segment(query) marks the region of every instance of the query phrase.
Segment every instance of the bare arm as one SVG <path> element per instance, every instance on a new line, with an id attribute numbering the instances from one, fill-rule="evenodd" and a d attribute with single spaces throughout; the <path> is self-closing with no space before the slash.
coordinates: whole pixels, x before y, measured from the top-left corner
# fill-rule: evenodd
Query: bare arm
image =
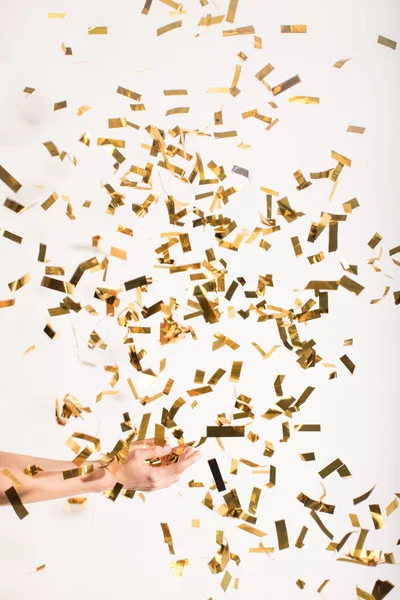
<path id="1" fill-rule="evenodd" d="M 94 471 L 85 475 L 67 479 L 63 479 L 63 472 L 77 467 L 73 462 L 45 459 L 23 455 L 0 453 L 0 505 L 9 505 L 9 498 L 5 492 L 14 486 L 23 504 L 83 494 L 103 492 L 114 487 L 116 483 L 122 484 L 124 488 L 135 490 L 152 491 L 169 486 L 178 481 L 182 473 L 200 457 L 200 453 L 194 451 L 189 445 L 181 454 L 177 463 L 160 466 L 152 466 L 145 461 L 169 454 L 172 450 L 170 446 L 155 446 L 151 439 L 133 443 L 126 464 L 112 463 L 104 468 L 99 461 L 91 461 L 94 467 Z M 43 469 L 32 478 L 23 471 L 29 465 L 35 464 Z M 6 473 L 16 478 L 20 485 L 18 486 Z"/>
<path id="2" fill-rule="evenodd" d="M 12 469 L 23 470 L 29 465 L 35 465 L 40 467 L 46 471 L 61 471 L 71 469 L 77 466 L 71 461 L 63 461 L 38 457 L 35 457 L 28 455 L 9 453 L 0 451 L 0 470 L 5 468 Z"/>

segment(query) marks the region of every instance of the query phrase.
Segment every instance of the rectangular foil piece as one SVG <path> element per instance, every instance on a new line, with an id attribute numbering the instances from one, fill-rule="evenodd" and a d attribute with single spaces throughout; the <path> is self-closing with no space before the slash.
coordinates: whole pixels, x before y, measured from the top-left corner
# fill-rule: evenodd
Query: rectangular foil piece
<path id="1" fill-rule="evenodd" d="M 386 508 L 386 515 L 389 516 L 398 508 L 399 504 L 399 502 L 397 498 L 395 498 Z"/>
<path id="2" fill-rule="evenodd" d="M 382 237 L 379 233 L 376 232 L 370 240 L 369 239 L 368 245 L 371 249 L 375 249 L 375 248 L 380 242 L 383 238 Z"/>
<path id="3" fill-rule="evenodd" d="M 108 30 L 107 31 L 107 26 L 98 26 L 94 27 L 89 27 L 88 30 L 88 34 L 91 35 L 103 35 L 107 34 Z"/>
<path id="4" fill-rule="evenodd" d="M 298 75 L 296 75 L 291 78 L 273 87 L 272 90 L 273 95 L 276 96 L 290 88 L 301 82 L 301 81 Z"/>
<path id="5" fill-rule="evenodd" d="M 348 167 L 351 167 L 351 159 L 348 158 L 332 150 L 331 155 L 331 157 L 335 160 L 337 160 L 339 164 L 344 165 Z"/>
<path id="6" fill-rule="evenodd" d="M 300 549 L 304 546 L 304 540 L 308 531 L 308 528 L 305 526 L 303 526 L 298 538 L 295 543 L 295 546 Z"/>
<path id="7" fill-rule="evenodd" d="M 377 43 L 387 47 L 391 49 L 396 50 L 397 44 L 397 42 L 383 36 L 379 35 L 378 38 Z"/>
<path id="8" fill-rule="evenodd" d="M 241 529 L 258 537 L 263 537 L 267 535 L 267 533 L 257 528 L 247 524 L 248 523 L 245 523 L 240 525 L 239 524 L 238 528 Z"/>
<path id="9" fill-rule="evenodd" d="M 276 531 L 277 533 L 279 550 L 283 550 L 289 548 L 289 542 L 287 530 L 285 520 L 280 520 L 275 522 Z"/>
<path id="10" fill-rule="evenodd" d="M 230 0 L 226 17 L 226 21 L 230 23 L 234 23 L 234 21 L 237 9 L 238 4 L 238 0 Z"/>
<path id="11" fill-rule="evenodd" d="M 245 426 L 207 426 L 207 437 L 244 437 L 245 433 Z"/>
<path id="12" fill-rule="evenodd" d="M 307 25 L 281 25 L 281 33 L 307 33 Z"/>
<path id="13" fill-rule="evenodd" d="M 253 26 L 243 26 L 245 27 L 241 27 L 231 30 L 225 30 L 221 33 L 223 33 L 223 37 L 228 37 L 240 35 L 255 34 L 255 30 Z"/>
<path id="14" fill-rule="evenodd" d="M 17 193 L 22 186 L 9 172 L 0 165 L 0 180 L 1 180 L 15 193 Z"/>
<path id="15" fill-rule="evenodd" d="M 319 104 L 321 98 L 317 97 L 305 96 L 291 96 L 293 97 L 289 97 L 289 103 L 298 104 Z"/>
<path id="16" fill-rule="evenodd" d="M 142 97 L 142 95 L 121 86 L 118 86 L 117 91 L 117 93 L 122 95 L 128 98 L 132 99 L 136 101 L 140 101 Z"/>
<path id="17" fill-rule="evenodd" d="M 380 507 L 378 504 L 370 504 L 369 507 L 375 530 L 376 529 L 381 529 L 385 526 L 384 525 L 382 514 Z"/>
<path id="18" fill-rule="evenodd" d="M 342 357 L 340 357 L 341 362 L 343 363 L 350 372 L 352 374 L 353 374 L 355 369 L 355 365 L 351 360 L 345 353 Z"/>
<path id="19" fill-rule="evenodd" d="M 54 103 L 54 111 L 56 111 L 67 107 L 67 101 L 65 100 L 63 101 L 62 101 Z"/>
<path id="20" fill-rule="evenodd" d="M 219 492 L 227 490 L 220 470 L 217 462 L 216 459 L 209 459 L 208 462 L 211 471 L 216 485 Z"/>
<path id="21" fill-rule="evenodd" d="M 269 63 L 268 63 L 254 75 L 260 82 L 274 70 L 274 67 Z"/>
<path id="22" fill-rule="evenodd" d="M 364 134 L 364 133 L 366 129 L 365 127 L 355 126 L 349 126 L 346 131 L 351 133 Z"/>
<path id="23" fill-rule="evenodd" d="M 15 488 L 13 486 L 5 490 L 5 494 L 11 505 L 17 515 L 21 520 L 26 517 L 29 513 L 24 506 Z"/>
<path id="24" fill-rule="evenodd" d="M 168 545 L 169 551 L 170 554 L 174 555 L 175 553 L 173 545 L 172 535 L 171 535 L 169 527 L 167 523 L 160 523 L 162 529 L 164 540 L 164 542 Z"/>

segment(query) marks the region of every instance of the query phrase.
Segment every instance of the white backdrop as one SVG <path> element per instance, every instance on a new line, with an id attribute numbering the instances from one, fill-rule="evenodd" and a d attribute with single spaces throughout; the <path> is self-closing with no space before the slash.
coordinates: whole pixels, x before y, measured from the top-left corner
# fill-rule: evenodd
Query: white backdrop
<path id="1" fill-rule="evenodd" d="M 0 438 L 1 450 L 69 459 L 74 457 L 63 442 L 78 429 L 101 437 L 104 451 L 111 449 L 119 435 L 123 411 L 128 411 L 137 425 L 143 412 L 153 411 L 149 432 L 180 394 L 187 401 L 176 417 L 188 440 L 200 438 L 221 412 L 231 416 L 236 392 L 252 397 L 256 419 L 248 428 L 261 436 L 253 445 L 248 439 L 224 440 L 225 452 L 210 438 L 202 448 L 204 457 L 176 487 L 138 499 L 90 497 L 82 511 L 65 512 L 65 500 L 28 506 L 31 515 L 20 522 L 10 508 L 0 509 L 0 597 L 7 599 L 103 599 L 121 594 L 150 599 L 165 598 L 316 598 L 322 581 L 331 579 L 323 593 L 327 599 L 356 597 L 356 585 L 370 593 L 377 578 L 397 585 L 388 598 L 395 599 L 400 583 L 397 565 L 368 568 L 337 561 L 338 555 L 325 549 L 329 541 L 296 498 L 300 491 L 317 500 L 323 492 L 318 471 L 339 456 L 354 476 L 343 480 L 335 472 L 325 480 L 327 502 L 336 505 L 335 515 L 321 515 L 337 543 L 351 527 L 348 514 L 356 512 L 363 528 L 370 530 L 365 547 L 393 553 L 398 561 L 399 511 L 386 518 L 385 508 L 399 491 L 398 390 L 397 340 L 399 319 L 392 292 L 399 290 L 399 271 L 388 251 L 399 244 L 398 217 L 399 53 L 376 43 L 379 35 L 400 40 L 399 4 L 393 0 L 328 4 L 310 0 L 275 3 L 239 0 L 235 22 L 197 28 L 201 16 L 225 14 L 228 1 L 202 7 L 197 0 L 187 0 L 182 17 L 156 0 L 147 16 L 141 14 L 143 0 L 30 2 L 18 0 L 0 5 L 0 164 L 24 185 L 16 196 L 0 181 L 2 204 L 7 196 L 33 208 L 19 215 L 1 206 L 1 227 L 23 237 L 22 245 L 0 238 L 1 299 L 16 298 L 15 306 L 0 310 L 2 380 Z M 301 340 L 314 339 L 323 363 L 335 363 L 338 379 L 328 380 L 331 369 L 321 365 L 303 371 L 293 353 L 281 347 L 265 362 L 250 342 L 256 342 L 266 351 L 281 342 L 274 321 L 228 319 L 227 305 L 245 309 L 250 302 L 239 289 L 229 304 L 220 293 L 221 322 L 211 326 L 200 317 L 189 321 L 198 336 L 162 348 L 158 341 L 160 313 L 139 325 L 152 326 L 152 336 L 135 336 L 136 345 L 149 351 L 142 364 L 158 372 L 159 359 L 167 357 L 167 368 L 154 383 L 131 368 L 116 319 L 105 319 L 105 305 L 92 297 L 97 284 L 115 288 L 140 275 L 152 276 L 155 282 L 143 297 L 145 306 L 174 297 L 184 307 L 193 289 L 187 273 L 172 275 L 154 267 L 162 231 L 189 232 L 193 250 L 183 255 L 178 245 L 170 250 L 177 265 L 204 260 L 208 247 L 227 262 L 227 286 L 234 277 L 245 277 L 247 290 L 256 290 L 258 275 L 273 274 L 274 287 L 266 289 L 267 304 L 289 308 L 314 296 L 303 288 L 312 279 L 338 280 L 345 273 L 366 287 L 357 298 L 343 288 L 329 294 L 330 314 L 298 326 Z M 221 139 L 187 136 L 187 150 L 223 166 L 228 175 L 223 187 L 241 187 L 221 212 L 238 224 L 238 230 L 260 226 L 259 212 L 265 213 L 263 186 L 276 190 L 306 215 L 290 224 L 274 211 L 282 230 L 264 238 L 273 245 L 269 251 L 243 243 L 238 252 L 219 248 L 211 228 L 192 230 L 193 206 L 209 214 L 210 199 L 195 201 L 194 196 L 216 186 L 186 185 L 154 167 L 154 193 L 161 197 L 142 220 L 131 211 L 131 202 L 142 203 L 149 193 L 119 186 L 119 176 L 132 164 L 144 167 L 150 156 L 141 144 L 151 144 L 144 127 L 150 123 L 167 130 L 177 125 L 206 132 L 236 129 L 239 137 Z M 57 306 L 63 295 L 39 286 L 45 266 L 37 260 L 39 243 L 47 244 L 48 265 L 63 266 L 68 281 L 79 262 L 101 254 L 90 245 L 93 235 L 101 235 L 106 252 L 111 245 L 127 250 L 127 262 L 111 257 L 106 283 L 102 284 L 102 273 L 85 274 L 72 297 L 97 309 L 98 317 L 85 312 L 50 319 L 58 335 L 52 342 L 43 332 L 49 308 Z M 256 526 L 268 533 L 263 545 L 276 548 L 272 555 L 248 553 L 260 540 L 236 527 L 240 521 L 219 516 L 200 503 L 213 480 L 206 459 L 217 458 L 228 488 L 235 488 L 246 511 L 253 486 L 262 487 Z M 291 439 L 280 444 L 282 417 L 269 422 L 259 417 L 276 402 L 273 384 L 277 374 L 284 374 L 283 395 L 299 397 L 308 385 L 317 388 L 291 423 Z M 327 230 L 312 244 L 306 242 L 311 221 L 318 221 L 322 210 L 344 215 L 342 204 L 356 196 L 361 206 L 339 225 L 339 251 L 328 254 Z M 216 553 L 215 530 L 224 530 L 232 551 L 241 557 L 239 568 L 231 561 L 227 569 L 239 582 L 239 589 L 221 590 L 221 575 L 212 575 L 206 564 Z M 352 159 L 351 169 L 344 167 L 332 202 L 330 180 L 315 181 L 309 189 L 299 192 L 292 174 L 300 168 L 305 175 L 334 167 L 332 149 Z M 60 427 L 54 420 L 55 397 L 73 394 L 94 411 L 88 419 Z M 196 369 L 206 370 L 206 382 L 219 366 L 228 372 L 210 395 L 200 396 L 195 410 L 185 390 L 192 389 Z M 253 75 L 269 61 L 276 68 L 266 80 L 273 86 L 298 73 L 302 83 L 274 98 Z M 125 162 L 115 176 L 108 150 L 96 145 L 98 136 L 126 139 Z M 239 463 L 238 475 L 229 475 L 231 458 L 244 458 L 277 469 L 277 486 L 267 489 L 268 475 L 252 475 L 251 468 Z M 182 229 L 168 224 L 164 188 L 189 209 Z M 143 408 L 133 397 L 125 380 L 131 376 L 141 396 L 161 391 L 170 376 L 175 382 L 170 394 Z M 242 66 L 238 96 L 205 93 L 212 87 L 230 87 L 240 50 L 250 57 Z M 109 388 L 110 374 L 102 368 L 115 362 L 120 366 L 119 394 L 95 403 L 96 394 Z M 264 49 L 253 49 L 253 36 L 222 37 L 222 30 L 254 24 Z M 127 197 L 113 217 L 105 213 L 109 199 L 102 185 L 107 182 Z M 130 112 L 128 99 L 115 93 L 118 85 L 140 92 L 147 111 Z M 291 548 L 278 552 L 274 521 L 286 519 Z M 42 143 L 50 140 L 77 159 L 77 165 L 51 157 Z M 213 335 L 221 331 L 241 345 L 236 352 L 225 346 L 211 353 Z M 261 121 L 240 116 L 253 108 L 280 120 L 269 132 Z M 384 514 L 384 530 L 375 531 L 367 504 L 379 504 Z M 88 350 L 87 339 L 94 328 L 107 343 L 107 350 Z M 108 118 L 126 117 L 142 128 L 108 129 Z M 177 555 L 172 557 L 163 541 L 160 522 L 168 522 Z M 12 295 L 7 284 L 30 271 L 32 281 Z M 321 423 L 322 433 L 295 433 L 294 423 Z M 155 29 L 181 17 L 184 27 L 158 37 Z M 288 98 L 294 95 L 318 96 L 320 105 L 290 104 Z M 304 24 L 308 34 L 280 34 L 280 24 Z M 233 360 L 244 362 L 237 387 L 228 379 Z M 170 560 L 189 558 L 182 577 L 173 576 Z M 61 198 L 45 213 L 39 205 L 55 190 Z M 167 108 L 190 105 L 189 115 L 164 116 Z M 188 88 L 188 96 L 164 97 L 162 89 Z M 299 235 L 304 256 L 295 258 L 290 237 Z M 346 352 L 356 365 L 352 376 L 338 359 Z M 375 486 L 370 499 L 354 508 L 352 499 Z M 250 181 L 230 173 L 234 164 L 250 170 Z M 274 441 L 275 453 L 271 460 L 263 457 L 264 440 Z M 358 277 L 342 270 L 339 260 L 358 265 Z M 309 530 L 301 551 L 294 544 L 304 524 Z M 63 194 L 69 197 L 77 220 L 68 220 Z M 323 250 L 326 259 L 311 266 L 306 257 Z M 91 26 L 108 26 L 108 35 L 87 35 Z M 213 113 L 223 107 L 224 126 L 214 127 Z M 367 262 L 383 248 L 378 273 Z M 374 251 L 367 244 L 376 231 L 384 238 Z M 120 308 L 136 298 L 135 292 L 122 292 Z M 367 128 L 362 136 L 345 132 L 350 124 Z M 134 229 L 132 238 L 115 231 L 120 224 Z M 298 454 L 314 451 L 317 459 L 303 463 Z M 356 532 L 339 553 L 343 556 L 355 544 Z M 66 12 L 66 19 L 48 19 L 48 12 Z M 387 284 L 391 291 L 378 305 L 369 301 L 381 297 Z M 66 109 L 53 111 L 53 103 L 68 100 Z M 205 488 L 188 488 L 192 478 L 204 483 Z M 332 68 L 335 61 L 353 58 L 340 69 Z M 222 494 L 213 493 L 216 509 L 223 503 Z M 76 111 L 84 104 L 93 108 L 80 117 Z M 88 131 L 90 147 L 77 142 Z M 63 54 L 61 43 L 72 48 L 72 57 Z M 190 527 L 193 518 L 200 519 L 200 530 Z M 36 89 L 28 98 L 23 92 L 26 85 Z M 298 579 L 306 581 L 304 591 L 295 586 Z M 274 110 L 267 104 L 272 98 L 280 107 Z M 45 571 L 33 573 L 37 566 L 46 563 Z M 24 357 L 24 351 L 33 344 L 36 349 Z M 77 332 L 79 357 L 72 328 Z M 176 314 L 183 324 L 184 309 Z M 174 163 L 191 170 L 178 158 Z M 342 346 L 351 337 L 354 346 Z M 237 148 L 242 141 L 252 148 Z"/>

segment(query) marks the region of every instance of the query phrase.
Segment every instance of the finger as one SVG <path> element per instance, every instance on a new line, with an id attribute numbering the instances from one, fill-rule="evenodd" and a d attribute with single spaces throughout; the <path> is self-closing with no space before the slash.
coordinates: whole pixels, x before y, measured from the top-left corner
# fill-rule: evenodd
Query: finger
<path id="1" fill-rule="evenodd" d="M 167 455 L 171 453 L 171 447 L 167 444 L 164 446 L 146 446 L 137 450 L 138 456 L 144 460 L 149 459 L 160 457 Z"/>
<path id="2" fill-rule="evenodd" d="M 139 446 L 147 447 L 148 446 L 153 446 L 155 441 L 154 438 L 147 438 L 149 439 L 137 440 L 133 442 L 132 441 L 131 447 L 136 448 Z"/>
<path id="3" fill-rule="evenodd" d="M 190 449 L 192 449 L 192 448 L 191 444 L 187 443 L 182 445 L 176 446 L 172 448 L 172 452 L 179 455 L 180 456 L 184 454 Z"/>
<path id="4" fill-rule="evenodd" d="M 189 467 L 196 462 L 201 458 L 201 454 L 198 450 L 185 459 L 181 457 L 177 462 L 167 466 L 163 467 L 158 467 L 157 471 L 159 475 L 167 478 L 169 477 L 173 477 L 182 473 Z"/>

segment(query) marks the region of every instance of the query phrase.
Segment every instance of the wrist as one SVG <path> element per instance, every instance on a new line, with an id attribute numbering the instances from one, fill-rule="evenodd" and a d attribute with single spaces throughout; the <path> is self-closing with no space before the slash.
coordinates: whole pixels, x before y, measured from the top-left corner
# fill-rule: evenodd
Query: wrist
<path id="1" fill-rule="evenodd" d="M 115 478 L 111 470 L 110 472 L 108 465 L 107 467 L 101 465 L 100 461 L 93 461 L 94 469 L 91 473 L 84 475 L 80 478 L 82 482 L 87 489 L 87 493 L 102 493 L 108 489 L 113 488 L 115 484 Z"/>

